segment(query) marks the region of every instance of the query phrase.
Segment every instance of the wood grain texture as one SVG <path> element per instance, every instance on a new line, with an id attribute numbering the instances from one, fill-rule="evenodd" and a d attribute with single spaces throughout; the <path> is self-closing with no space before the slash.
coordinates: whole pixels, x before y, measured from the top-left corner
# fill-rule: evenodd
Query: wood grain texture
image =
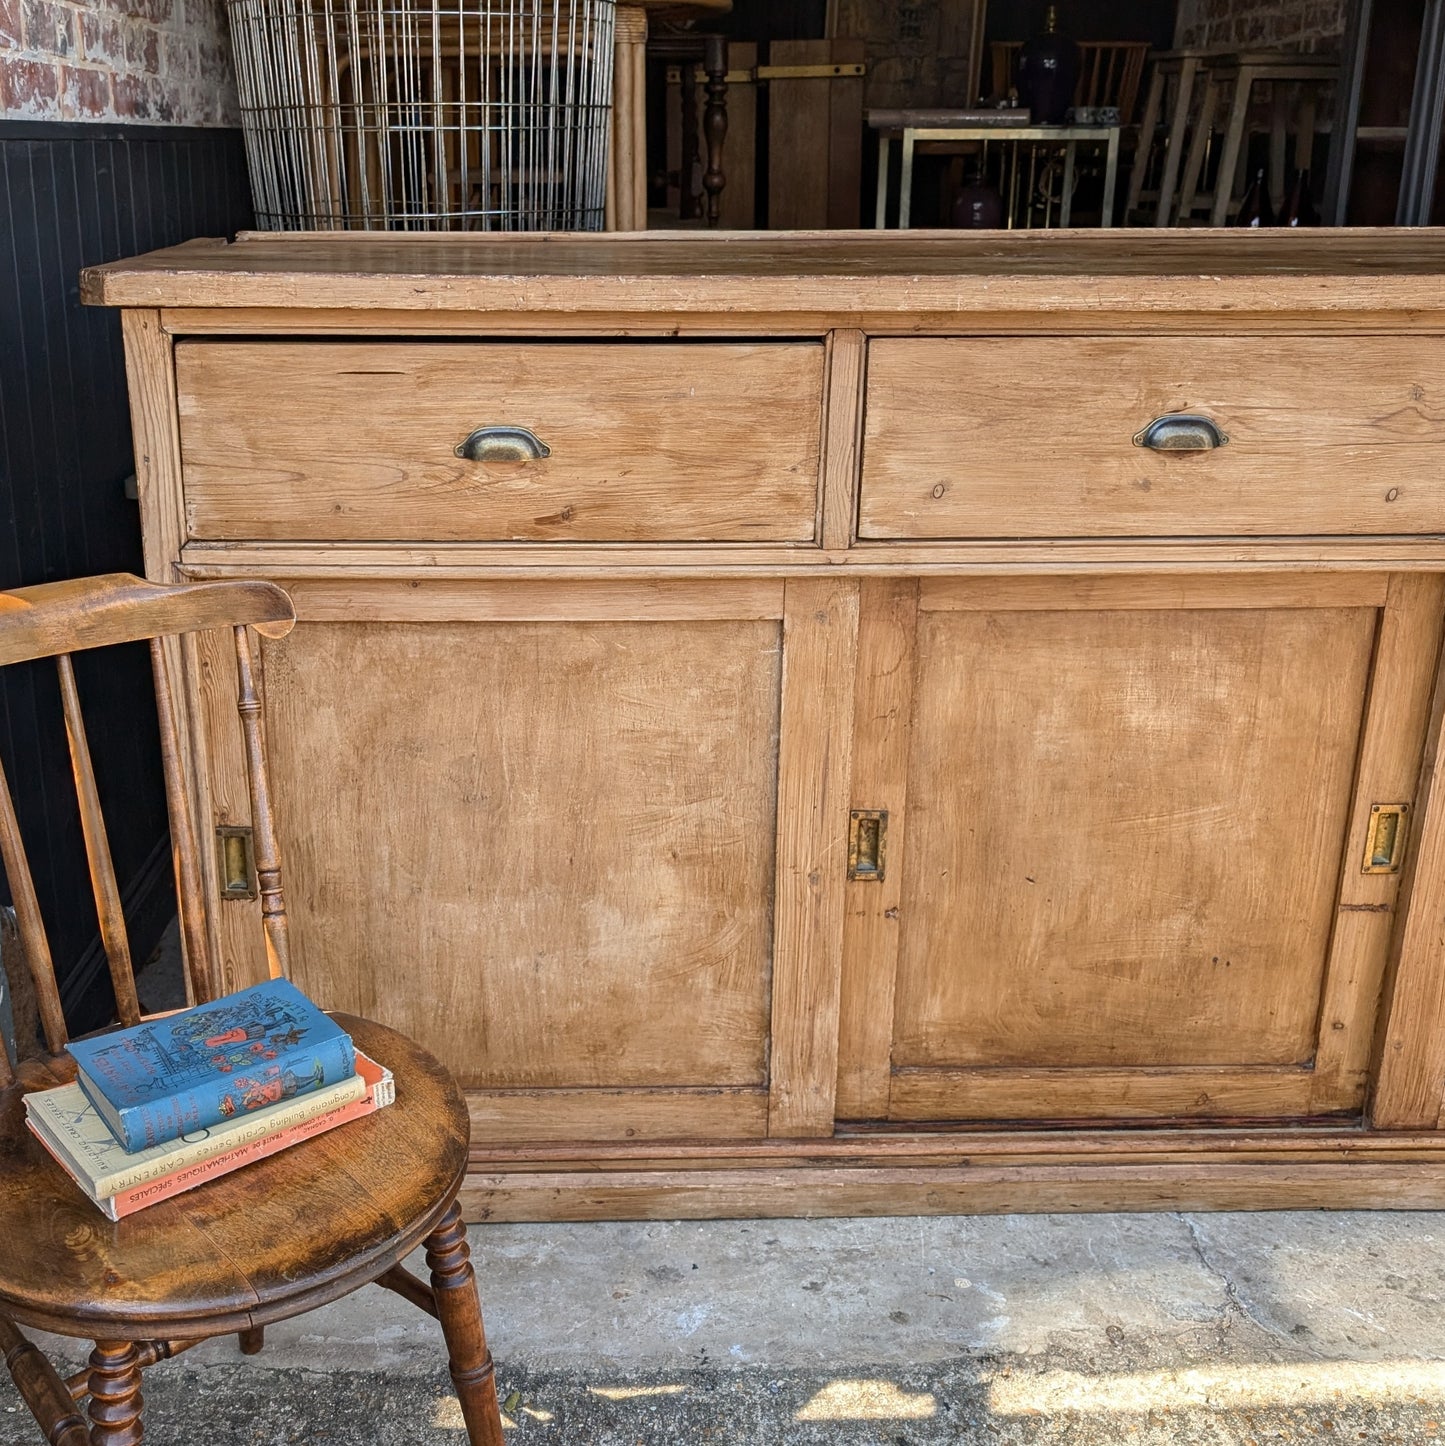
<path id="1" fill-rule="evenodd" d="M 1113 314 L 1218 313 L 1225 285 L 1230 316 L 1386 312 L 1394 314 L 1445 311 L 1445 239 L 1426 228 L 1344 228 L 1311 233 L 1178 231 L 1136 235 L 1122 248 L 1115 235 L 1088 231 L 978 235 L 913 233 L 906 238 L 874 232 L 726 233 L 649 232 L 644 236 L 569 235 L 541 236 L 243 233 L 232 246 L 208 249 L 176 248 L 84 271 L 81 290 L 85 302 L 125 307 L 294 306 L 299 297 L 314 308 L 632 315 L 650 312 L 891 317 L 952 317 L 961 312 Z"/>
<path id="2" fill-rule="evenodd" d="M 189 530 L 199 538 L 620 541 L 809 540 L 815 537 L 824 358 L 818 343 L 620 345 L 317 342 L 182 343 L 176 362 Z M 454 451 L 479 426 L 527 427 L 552 451 L 548 457 L 526 461 L 468 461 Z"/>
<path id="3" fill-rule="evenodd" d="M 121 317 L 125 355 L 146 577 L 157 584 L 178 581 L 174 571 L 179 549 L 186 542 L 172 339 L 162 328 L 158 310 L 128 310 Z"/>
<path id="4" fill-rule="evenodd" d="M 857 503 L 866 342 L 862 332 L 842 330 L 831 333 L 828 345 L 828 373 L 824 420 L 823 459 L 820 535 L 823 547 L 831 549 L 847 548 L 854 537 Z"/>
<path id="5" fill-rule="evenodd" d="M 420 336 L 571 339 L 707 339 L 823 336 L 831 329 L 864 329 L 869 336 L 887 337 L 952 335 L 959 331 L 958 310 L 884 310 L 837 307 L 805 309 L 785 304 L 769 310 L 607 310 L 536 312 L 495 309 L 416 311 L 380 305 L 360 310 L 304 306 L 252 305 L 161 308 L 162 327 L 171 336 L 275 336 L 415 339 Z M 1302 310 L 1201 310 L 1202 297 L 1192 309 L 1152 310 L 1147 319 L 1149 335 L 1229 335 L 1294 336 L 1307 324 L 1310 335 L 1354 336 L 1364 324 L 1399 335 L 1440 335 L 1443 318 L 1431 310 L 1334 309 L 1302 315 Z M 986 308 L 981 295 L 968 297 L 968 335 L 1116 335 L 1129 333 L 1140 320 L 1116 293 L 1112 310 L 1061 305 L 1028 310 Z"/>
<path id="6" fill-rule="evenodd" d="M 1373 609 L 920 613 L 893 1065 L 1139 1067 L 1304 1063 L 1311 1057 L 1375 624 Z M 1065 1090 L 1050 1115 L 1073 1115 Z"/>
<path id="7" fill-rule="evenodd" d="M 1433 1211 L 1445 1203 L 1445 1165 L 1351 1163 L 1242 1165 L 1214 1162 L 1139 1166 L 1097 1163 L 1072 1166 L 883 1168 L 668 1172 L 625 1170 L 470 1176 L 462 1195 L 463 1215 L 474 1221 L 762 1218 L 1082 1212 L 1372 1208 Z"/>
<path id="8" fill-rule="evenodd" d="M 197 822 L 203 841 L 200 860 L 206 900 L 210 974 L 208 996 L 232 993 L 269 978 L 259 899 L 221 897 L 221 881 L 215 847 L 215 830 L 220 827 L 250 827 L 251 805 L 242 740 L 236 722 L 236 703 L 239 693 L 235 651 L 229 630 L 209 630 L 195 636 L 189 676 L 196 733 L 195 756 L 205 761 L 198 794 Z M 261 690 L 264 696 L 265 652 L 260 657 Z"/>
<path id="9" fill-rule="evenodd" d="M 886 867 L 882 880 L 850 881 L 846 894 L 840 1013 L 837 1115 L 840 1119 L 887 1118 L 889 1108 L 890 1070 L 904 860 L 908 827 L 908 740 L 913 720 L 913 669 L 919 586 L 914 580 L 863 583 L 861 587 L 857 678 L 855 696 L 851 799 L 854 807 L 887 811 Z"/>
<path id="10" fill-rule="evenodd" d="M 405 621 L 410 622 L 505 622 L 672 621 L 782 619 L 784 586 L 782 579 L 764 578 L 733 582 L 725 587 L 685 576 L 668 580 L 571 579 L 564 588 L 551 581 L 472 579 L 454 581 L 415 577 L 392 579 L 350 577 L 323 582 L 307 577 L 286 580 L 287 591 L 303 622 Z"/>
<path id="11" fill-rule="evenodd" d="M 1347 608 L 1373 608 L 1385 605 L 1392 585 L 1389 574 L 1361 572 L 1344 574 L 1295 572 L 1227 578 L 1214 575 L 1170 575 L 1138 576 L 1098 575 L 1072 576 L 950 577 L 928 578 L 920 584 L 919 609 L 928 612 L 967 611 L 1033 611 L 1090 610 L 1131 611 Z"/>
<path id="12" fill-rule="evenodd" d="M 292 884 L 288 896 L 297 982 L 311 993 L 421 1035 L 468 1087 L 762 1086 L 766 1073 L 781 652 L 779 623 L 749 619 L 705 622 L 308 624 L 266 651 L 267 724 L 277 796 L 301 798 L 320 776 L 328 780 L 326 807 L 279 818 Z M 404 688 L 359 686 L 364 678 L 408 681 Z"/>
<path id="13" fill-rule="evenodd" d="M 68 750 L 71 758 L 87 858 L 102 942 L 106 955 L 119 1023 L 128 1026 L 140 1023 L 140 1009 L 136 994 L 133 969 L 120 892 L 101 805 L 72 660 L 67 653 L 56 657 Z"/>
<path id="14" fill-rule="evenodd" d="M 469 1091 L 467 1097 L 474 1143 L 484 1148 L 498 1145 L 513 1146 L 522 1141 L 604 1140 L 761 1139 L 767 1132 L 767 1091 L 761 1087 L 721 1089 L 553 1089 Z"/>
<path id="15" fill-rule="evenodd" d="M 787 582 L 778 781 L 777 848 L 768 1130 L 771 1136 L 825 1136 L 831 1133 L 835 1114 L 853 703 L 858 623 L 858 588 L 851 582 L 807 579 Z"/>
<path id="16" fill-rule="evenodd" d="M 1332 340 L 1298 336 L 1284 349 L 1260 339 L 1199 337 L 1187 342 L 1150 338 L 874 340 L 870 348 L 860 528 L 863 538 L 918 538 L 1291 533 L 1306 516 L 1312 531 L 1344 534 L 1437 533 L 1445 529 L 1445 485 L 1437 481 L 1445 454 L 1445 395 L 1436 378 L 1441 345 L 1433 340 L 1361 335 L 1344 348 Z M 1134 445 L 1132 438 L 1155 418 L 1174 413 L 1205 414 L 1224 431 L 1229 443 L 1210 452 L 1162 454 Z M 1087 404 L 1080 402 L 1078 380 L 1091 378 Z"/>
<path id="17" fill-rule="evenodd" d="M 768 224 L 772 231 L 857 227 L 859 223 L 864 77 L 822 75 L 807 77 L 775 77 L 768 80 L 769 114 Z M 852 66 L 866 61 L 866 46 L 861 39 L 772 40 L 767 64 L 774 67 Z"/>
<path id="18" fill-rule="evenodd" d="M 240 580 L 204 587 L 155 585 L 124 572 L 0 591 L 0 665 L 92 648 L 113 646 L 200 629 L 250 623 L 269 636 L 284 636 L 294 621 L 294 611 L 285 593 L 269 582 Z"/>
<path id="19" fill-rule="evenodd" d="M 940 577 L 944 576 L 1085 578 L 1113 573 L 1130 578 L 1228 576 L 1327 570 L 1342 578 L 1357 572 L 1438 571 L 1445 566 L 1445 537 L 1331 538 L 1308 533 L 1284 538 L 1039 540 L 861 544 L 845 550 L 796 545 L 601 546 L 537 544 L 346 545 L 334 543 L 189 543 L 182 553 L 183 574 L 199 579 L 253 575 L 293 577 L 303 568 L 307 576 L 553 578 L 785 577 L 815 575 Z"/>
<path id="20" fill-rule="evenodd" d="M 892 1075 L 888 1116 L 893 1120 L 935 1124 L 946 1120 L 1053 1121 L 1177 1119 L 1228 1120 L 1303 1118 L 1313 1109 L 1314 1083 L 1309 1068 L 1301 1067 L 1230 1068 L 1225 1066 L 1182 1068 L 903 1068 Z"/>

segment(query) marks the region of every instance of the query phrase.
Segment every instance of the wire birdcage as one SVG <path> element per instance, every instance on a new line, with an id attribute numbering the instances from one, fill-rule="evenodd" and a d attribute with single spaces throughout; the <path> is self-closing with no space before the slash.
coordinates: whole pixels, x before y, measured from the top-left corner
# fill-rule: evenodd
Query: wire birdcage
<path id="1" fill-rule="evenodd" d="M 264 229 L 525 230 L 602 230 L 604 220 L 611 111 L 616 0 L 228 0 L 246 149 L 258 223 Z"/>

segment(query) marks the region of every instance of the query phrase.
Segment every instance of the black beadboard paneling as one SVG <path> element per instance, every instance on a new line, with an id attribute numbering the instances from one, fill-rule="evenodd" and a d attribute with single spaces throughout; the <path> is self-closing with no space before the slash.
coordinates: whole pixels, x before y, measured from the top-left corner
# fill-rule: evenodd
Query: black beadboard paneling
<path id="1" fill-rule="evenodd" d="M 142 571 L 138 510 L 122 488 L 133 462 L 119 318 L 114 311 L 80 306 L 77 287 L 81 268 L 202 236 L 226 236 L 253 223 L 239 131 L 0 121 L 0 589 L 110 571 Z M 53 665 L 37 663 L 0 671 L 0 754 L 10 780 L 72 1029 L 90 1029 L 108 1020 L 112 1004 L 87 873 Z M 133 953 L 143 963 L 174 910 L 148 652 L 143 646 L 77 656 L 76 671 L 115 861 L 128 909 Z"/>

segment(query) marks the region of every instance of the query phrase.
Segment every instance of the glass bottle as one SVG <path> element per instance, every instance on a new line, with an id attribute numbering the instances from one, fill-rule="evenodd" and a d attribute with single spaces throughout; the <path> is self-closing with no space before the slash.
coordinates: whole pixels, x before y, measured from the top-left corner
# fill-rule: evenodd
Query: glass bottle
<path id="1" fill-rule="evenodd" d="M 1269 195 L 1264 168 L 1261 168 L 1245 194 L 1236 217 L 1235 224 L 1242 227 L 1272 227 L 1278 223 Z"/>
<path id="2" fill-rule="evenodd" d="M 1313 201 L 1309 183 L 1309 169 L 1303 169 L 1298 172 L 1281 214 L 1279 224 L 1289 227 L 1311 227 L 1321 225 L 1321 217 Z"/>

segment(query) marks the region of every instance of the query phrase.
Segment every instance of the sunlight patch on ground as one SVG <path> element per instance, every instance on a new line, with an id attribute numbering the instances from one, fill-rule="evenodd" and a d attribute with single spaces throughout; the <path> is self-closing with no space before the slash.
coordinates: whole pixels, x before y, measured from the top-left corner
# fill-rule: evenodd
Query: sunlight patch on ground
<path id="1" fill-rule="evenodd" d="M 919 1420 L 936 1416 L 938 1408 L 936 1398 L 930 1393 L 908 1393 L 891 1381 L 872 1379 L 845 1379 L 831 1382 L 823 1388 L 795 1414 L 797 1421 L 897 1420 Z"/>
<path id="2" fill-rule="evenodd" d="M 1400 1360 L 1374 1363 L 1318 1361 L 1290 1364 L 1264 1363 L 1167 1371 L 1095 1375 L 1066 1371 L 999 1376 L 989 1384 L 990 1409 L 1000 1416 L 1051 1415 L 1064 1412 L 1135 1413 L 1206 1407 L 1220 1409 L 1337 1405 L 1424 1403 L 1424 1398 L 1445 1398 L 1445 1362 Z"/>
<path id="3" fill-rule="evenodd" d="M 433 1429 L 465 1432 L 466 1427 L 459 1399 L 452 1394 L 438 1398 L 432 1420 Z M 515 1429 L 518 1423 L 504 1411 L 500 1416 L 504 1429 Z M 551 1416 L 541 1412 L 539 1419 L 551 1420 Z"/>
<path id="4" fill-rule="evenodd" d="M 688 1387 L 681 1384 L 664 1384 L 647 1386 L 611 1387 L 588 1386 L 590 1393 L 612 1401 L 626 1401 L 640 1398 L 683 1394 Z"/>

